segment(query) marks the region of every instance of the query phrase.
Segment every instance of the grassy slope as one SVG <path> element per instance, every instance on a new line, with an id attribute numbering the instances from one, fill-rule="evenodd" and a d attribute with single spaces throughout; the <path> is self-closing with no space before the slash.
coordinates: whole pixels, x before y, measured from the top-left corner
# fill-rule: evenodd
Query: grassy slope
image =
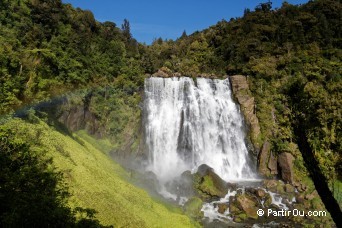
<path id="1" fill-rule="evenodd" d="M 98 211 L 97 218 L 104 224 L 111 224 L 117 227 L 190 227 L 194 226 L 188 217 L 179 213 L 179 211 L 171 210 L 163 205 L 153 200 L 145 191 L 134 186 L 127 181 L 129 174 L 105 154 L 81 137 L 87 138 L 84 133 L 72 137 L 61 134 L 42 122 L 34 124 L 15 119 L 7 123 L 11 128 L 16 129 L 17 137 L 34 142 L 38 151 L 43 150 L 48 151 L 48 155 L 53 156 L 55 166 L 64 172 L 72 194 L 71 205 L 93 208 Z"/>

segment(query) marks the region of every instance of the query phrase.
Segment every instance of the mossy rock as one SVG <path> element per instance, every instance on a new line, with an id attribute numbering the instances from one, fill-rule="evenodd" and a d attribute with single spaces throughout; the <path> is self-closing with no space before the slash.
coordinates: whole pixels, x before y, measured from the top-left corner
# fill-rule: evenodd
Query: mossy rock
<path id="1" fill-rule="evenodd" d="M 220 214 L 224 214 L 229 207 L 229 204 L 227 203 L 218 203 L 215 205 L 218 209 L 218 211 Z"/>
<path id="2" fill-rule="evenodd" d="M 266 207 L 270 207 L 270 206 L 272 203 L 272 196 L 271 198 L 270 194 L 267 193 L 265 197 L 264 206 Z"/>
<path id="3" fill-rule="evenodd" d="M 235 220 L 233 221 L 239 223 L 243 222 L 248 219 L 248 217 L 245 213 L 241 213 L 237 215 L 236 215 L 233 220 Z"/>
<path id="4" fill-rule="evenodd" d="M 238 216 L 236 216 L 242 220 L 246 220 L 248 218 L 247 214 L 243 213 L 239 214 Z"/>
<path id="5" fill-rule="evenodd" d="M 257 210 L 258 210 L 257 206 L 257 202 L 254 201 L 256 200 L 252 198 L 246 194 L 238 195 L 236 199 L 238 208 L 242 209 L 242 211 L 246 214 L 248 218 L 258 219 Z"/>
<path id="6" fill-rule="evenodd" d="M 236 200 L 235 202 L 230 203 L 229 208 L 230 214 L 233 215 L 238 214 L 242 211 L 234 204 L 236 204 Z"/>
<path id="7" fill-rule="evenodd" d="M 198 170 L 194 177 L 194 186 L 198 193 L 199 197 L 203 199 L 204 200 L 210 200 L 216 198 L 222 198 L 226 195 L 228 190 L 227 187 L 227 183 L 223 180 L 216 174 L 212 168 L 206 165 L 201 165 L 198 169 Z"/>

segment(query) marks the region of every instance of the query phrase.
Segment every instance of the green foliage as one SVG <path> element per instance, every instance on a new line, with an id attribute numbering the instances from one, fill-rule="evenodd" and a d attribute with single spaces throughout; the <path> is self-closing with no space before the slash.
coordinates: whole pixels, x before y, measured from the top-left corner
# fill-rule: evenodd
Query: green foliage
<path id="1" fill-rule="evenodd" d="M 46 148 L 36 148 L 33 141 L 29 141 L 16 136 L 16 129 L 10 126 L 2 125 L 0 128 L 0 149 L 1 153 L 0 160 L 0 200 L 1 204 L 0 215 L 0 225 L 7 227 L 85 227 L 102 227 L 99 222 L 95 219 L 95 210 L 90 214 L 85 215 L 83 219 L 76 219 L 74 212 L 67 206 L 67 200 L 70 195 L 63 180 L 63 175 L 53 167 L 52 159 L 48 158 Z M 35 134 L 36 139 L 40 137 L 41 131 L 37 131 Z M 91 209 L 84 209 L 79 209 L 87 211 Z"/>
<path id="2" fill-rule="evenodd" d="M 104 135 L 115 141 L 115 149 L 120 148 L 133 138 L 132 148 L 137 148 L 138 130 L 141 118 L 140 101 L 146 73 L 153 73 L 163 66 L 183 75 L 196 76 L 203 74 L 244 74 L 250 76 L 250 87 L 256 102 L 256 111 L 261 127 L 261 140 L 270 140 L 274 152 L 289 151 L 295 155 L 296 176 L 303 178 L 303 173 L 307 174 L 302 159 L 294 145 L 297 138 L 291 126 L 302 126 L 321 169 L 326 177 L 334 184 L 339 178 L 342 169 L 341 96 L 342 85 L 341 16 L 342 6 L 340 1 L 330 0 L 315 0 L 297 7 L 286 2 L 277 10 L 271 10 L 271 3 L 261 3 L 253 11 L 246 9 L 243 17 L 220 22 L 206 30 L 189 35 L 184 33 L 177 41 L 157 39 L 149 46 L 139 44 L 131 35 L 129 22 L 125 20 L 121 30 L 112 22 L 98 23 L 91 12 L 73 8 L 70 4 L 62 4 L 60 0 L 53 1 L 41 0 L 27 0 L 7 1 L 0 3 L 0 114 L 8 113 L 24 105 L 48 99 L 71 90 L 85 88 L 85 94 L 93 93 L 88 108 L 96 117 L 104 131 Z M 159 224 L 157 216 L 147 213 L 139 217 L 142 210 L 156 210 L 161 208 L 144 196 L 143 204 L 138 199 L 143 193 L 134 190 L 132 186 L 125 188 L 125 183 L 117 176 L 110 174 L 113 170 L 119 173 L 124 172 L 99 155 L 97 150 L 86 141 L 94 142 L 84 132 L 79 134 L 78 143 L 42 127 L 35 111 L 30 109 L 27 114 L 30 128 L 25 124 L 27 133 L 18 142 L 17 133 L 1 127 L 1 134 L 15 134 L 8 145 L 2 142 L 1 146 L 20 148 L 26 157 L 49 151 L 64 170 L 73 170 L 69 176 L 70 182 L 75 184 L 74 190 L 85 189 L 75 195 L 81 206 L 90 206 L 101 212 L 101 220 L 109 224 L 129 225 L 127 221 L 144 226 Z M 70 210 L 62 203 L 49 199 L 58 212 L 70 218 Z M 78 210 L 79 218 L 93 217 L 93 210 Z M 103 177 L 99 168 L 93 165 L 99 162 L 107 169 L 108 180 Z M 47 167 L 51 164 L 39 156 L 36 167 Z M 96 157 L 98 161 L 91 164 L 87 162 L 89 158 L 83 157 L 85 151 L 92 151 L 87 155 Z M 106 212 L 109 208 L 119 210 L 118 216 L 114 218 Z M 50 170 L 48 176 L 57 182 L 58 175 Z M 96 147 L 108 151 L 108 141 Z M 167 222 L 174 218 L 163 210 Z M 56 142 L 46 136 L 47 132 L 57 138 Z M 188 223 L 183 218 L 177 217 L 180 224 Z M 89 180 L 87 175 L 94 175 L 96 182 Z M 14 158 L 9 154 L 0 162 Z M 122 195 L 111 192 L 118 188 Z M 133 208 L 141 203 L 143 208 Z M 86 168 L 81 170 L 74 163 Z M 207 186 L 211 186 L 210 181 L 206 181 Z M 14 217 L 7 221 L 14 222 Z"/>
<path id="3" fill-rule="evenodd" d="M 0 63 L 0 113 L 5 113 L 22 105 L 47 99 L 52 96 L 58 95 L 71 89 L 88 87 L 92 85 L 98 86 L 112 84 L 114 79 L 120 75 L 132 77 L 133 73 L 137 77 L 144 74 L 139 62 L 139 44 L 129 35 L 129 23 L 126 19 L 122 32 L 114 23 L 108 22 L 100 23 L 95 20 L 93 14 L 86 10 L 75 9 L 68 4 L 63 4 L 59 1 L 51 1 L 39 0 L 21 1 L 6 1 L 1 4 L 0 13 Z M 131 93 L 138 88 L 133 85 L 127 88 Z M 135 84 L 135 79 L 130 79 Z"/>

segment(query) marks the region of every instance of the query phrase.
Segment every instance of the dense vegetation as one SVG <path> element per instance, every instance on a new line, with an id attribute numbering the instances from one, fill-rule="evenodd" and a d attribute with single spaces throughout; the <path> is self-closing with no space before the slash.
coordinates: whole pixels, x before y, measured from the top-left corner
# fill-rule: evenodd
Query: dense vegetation
<path id="1" fill-rule="evenodd" d="M 293 126 L 299 125 L 305 130 L 308 140 L 322 171 L 332 184 L 338 178 L 336 174 L 341 173 L 341 153 L 342 149 L 341 130 L 342 123 L 341 112 L 342 101 L 341 97 L 342 83 L 341 73 L 342 65 L 341 61 L 342 55 L 341 45 L 342 37 L 342 6 L 340 1 L 328 0 L 316 0 L 300 6 L 295 6 L 284 2 L 281 8 L 272 10 L 272 3 L 262 3 L 253 11 L 246 9 L 242 18 L 233 18 L 228 22 L 223 20 L 216 25 L 201 32 L 197 32 L 189 36 L 184 35 L 176 41 L 168 41 L 156 40 L 148 49 L 154 64 L 153 71 L 162 66 L 167 67 L 172 71 L 194 76 L 202 74 L 230 75 L 241 74 L 249 76 L 252 91 L 257 103 L 257 115 L 260 121 L 262 133 L 261 142 L 267 139 L 271 141 L 275 152 L 292 151 L 296 140 Z"/>
<path id="2" fill-rule="evenodd" d="M 1 82 L 0 113 L 4 113 L 26 104 L 52 97 L 72 89 L 107 85 L 113 82 L 115 77 L 119 80 L 125 80 L 125 84 L 118 82 L 119 87 L 129 94 L 133 94 L 144 82 L 138 79 L 139 75 L 143 74 L 143 70 L 134 57 L 138 55 L 140 46 L 131 36 L 126 25 L 126 30 L 121 31 L 113 22 L 98 23 L 94 18 L 93 14 L 89 11 L 83 11 L 79 9 L 75 9 L 70 5 L 63 5 L 61 1 L 33 0 L 20 0 L 18 1 L 1 1 L 0 10 L 0 20 L 1 26 L 0 31 L 1 47 L 0 52 Z"/>
<path id="3" fill-rule="evenodd" d="M 157 39 L 149 46 L 139 44 L 130 33 L 129 23 L 126 19 L 120 29 L 112 22 L 98 23 L 90 11 L 77 9 L 68 4 L 62 4 L 60 0 L 1 0 L 0 8 L 0 114 L 10 114 L 19 108 L 64 94 L 69 91 L 80 90 L 81 96 L 73 100 L 75 105 L 85 104 L 90 96 L 89 108 L 100 124 L 101 136 L 110 138 L 117 149 L 138 136 L 141 95 L 145 73 L 150 74 L 162 68 L 188 76 L 238 74 L 249 75 L 250 86 L 257 103 L 257 113 L 261 126 L 260 144 L 266 140 L 272 142 L 272 151 L 279 153 L 286 150 L 297 154 L 298 135 L 295 128 L 300 127 L 303 131 L 320 169 L 329 182 L 331 189 L 336 185 L 340 186 L 342 139 L 341 131 L 342 49 L 342 6 L 340 0 L 314 0 L 298 7 L 284 2 L 281 8 L 273 10 L 270 2 L 262 3 L 253 10 L 246 9 L 243 17 L 219 22 L 206 30 L 189 35 L 183 34 L 177 41 Z M 48 158 L 53 155 L 48 146 L 39 149 L 40 144 L 29 135 L 19 137 L 11 124 L 0 128 L 1 167 L 0 200 L 5 209 L 0 211 L 1 223 L 12 225 L 16 220 L 19 225 L 29 220 L 36 226 L 37 218 L 47 211 L 53 211 L 52 215 L 43 215 L 46 220 L 39 220 L 40 224 L 52 224 L 61 217 L 66 217 L 61 222 L 78 225 L 77 214 L 86 214 L 84 220 L 99 226 L 92 210 L 80 208 L 78 212 L 66 205 L 69 195 L 59 171 L 52 168 L 52 162 Z M 33 203 L 38 207 L 25 218 L 22 211 Z M 38 125 L 42 124 L 30 110 L 26 115 L 28 121 L 33 121 Z M 102 209 L 98 205 L 87 202 L 84 197 L 82 206 Z M 10 119 L 19 126 L 27 129 L 27 122 Z M 110 224 L 124 224 L 118 220 L 108 222 L 107 217 L 100 220 Z M 22 195 L 22 186 L 27 186 L 27 195 Z M 63 148 L 57 148 L 55 152 L 66 152 Z M 298 168 L 304 170 L 303 164 L 297 164 Z M 181 224 L 189 222 L 180 217 Z M 135 219 L 144 224 L 140 217 Z M 115 205 L 125 204 L 124 200 Z M 8 187 L 17 191 L 7 191 Z"/>

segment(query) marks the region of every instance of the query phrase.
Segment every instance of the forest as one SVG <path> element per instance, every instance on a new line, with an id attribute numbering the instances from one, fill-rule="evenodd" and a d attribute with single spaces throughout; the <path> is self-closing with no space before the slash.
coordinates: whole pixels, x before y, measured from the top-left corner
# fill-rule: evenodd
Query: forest
<path id="1" fill-rule="evenodd" d="M 266 141 L 270 142 L 272 150 L 276 155 L 286 151 L 301 154 L 303 158 L 295 164 L 301 178 L 319 176 L 332 194 L 340 210 L 342 203 L 342 118 L 341 114 L 342 100 L 342 28 L 342 3 L 338 0 L 312 0 L 302 5 L 294 5 L 284 2 L 280 8 L 273 9 L 271 2 L 261 3 L 253 9 L 245 9 L 242 17 L 219 21 L 216 25 L 189 35 L 185 32 L 176 40 L 156 38 L 151 45 L 141 44 L 131 34 L 129 20 L 125 20 L 121 26 L 111 22 L 98 22 L 91 11 L 79 9 L 58 0 L 1 0 L 0 7 L 0 157 L 0 226 L 11 227 L 100 227 L 120 224 L 121 220 L 111 223 L 101 217 L 99 209 L 92 209 L 93 205 L 70 203 L 73 193 L 69 189 L 72 182 L 66 171 L 58 169 L 54 153 L 69 153 L 63 146 L 43 144 L 47 132 L 58 132 L 75 140 L 82 146 L 91 148 L 83 143 L 88 134 L 101 141 L 101 149 L 114 148 L 114 157 L 128 152 L 131 157 L 138 150 L 141 137 L 141 105 L 145 79 L 159 70 L 170 76 L 222 78 L 232 75 L 247 75 L 252 94 L 255 99 L 257 116 L 259 120 L 261 133 L 254 143 L 260 146 Z M 76 137 L 72 131 L 59 123 L 54 115 L 62 110 L 38 108 L 40 104 L 62 98 L 75 105 L 84 104 L 95 122 L 90 129 L 85 125 L 75 127 L 80 131 Z M 196 222 L 177 217 L 182 224 L 187 223 L 196 226 Z M 137 218 L 142 227 L 149 226 L 147 222 Z M 65 155 L 70 160 L 73 155 Z M 174 213 L 178 209 L 169 209 Z M 146 205 L 150 202 L 146 197 Z"/>

